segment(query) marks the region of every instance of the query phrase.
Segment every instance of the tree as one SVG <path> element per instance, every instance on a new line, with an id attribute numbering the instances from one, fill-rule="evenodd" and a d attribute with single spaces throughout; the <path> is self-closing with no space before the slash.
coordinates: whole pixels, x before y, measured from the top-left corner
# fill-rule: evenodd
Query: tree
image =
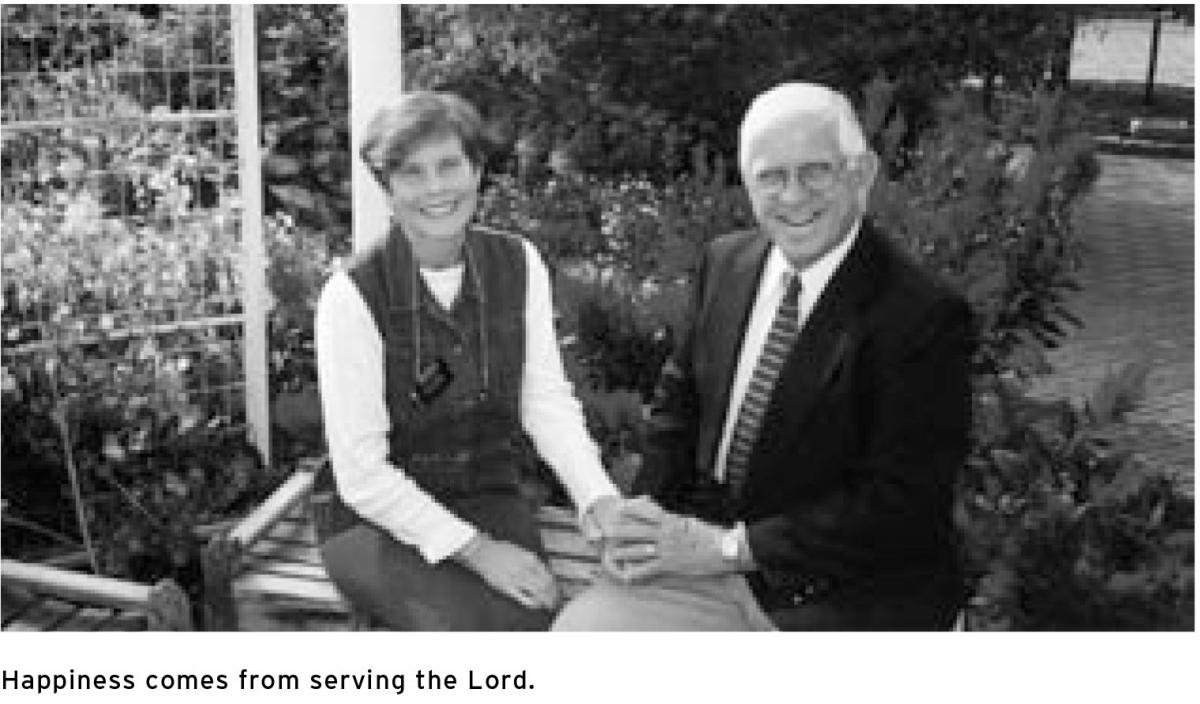
<path id="1" fill-rule="evenodd" d="M 880 75 L 898 83 L 897 106 L 906 112 L 909 143 L 932 121 L 934 99 L 972 74 L 983 80 L 983 103 L 989 108 L 995 87 L 1022 92 L 1064 81 L 1077 9 L 1071 6 L 536 6 L 405 6 L 406 65 L 411 86 L 456 88 L 472 98 L 494 119 L 503 140 L 547 160 L 552 152 L 564 153 L 575 166 L 594 173 L 642 171 L 660 175 L 676 173 L 690 166 L 686 156 L 692 146 L 705 142 L 726 155 L 733 153 L 738 122 L 752 96 L 782 80 L 806 79 L 832 84 L 859 99 L 863 87 Z"/>
<path id="2" fill-rule="evenodd" d="M 287 211 L 298 223 L 324 234 L 333 251 L 349 251 L 351 199 L 350 184 L 351 151 L 348 115 L 349 108 L 344 8 L 340 5 L 260 5 L 255 13 L 259 32 L 260 103 L 265 155 L 263 166 L 267 212 Z"/>

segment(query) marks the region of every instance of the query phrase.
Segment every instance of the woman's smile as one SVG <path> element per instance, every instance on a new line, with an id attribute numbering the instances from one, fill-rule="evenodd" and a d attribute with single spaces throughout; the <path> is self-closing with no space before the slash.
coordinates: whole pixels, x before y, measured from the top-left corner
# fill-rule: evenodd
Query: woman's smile
<path id="1" fill-rule="evenodd" d="M 430 218 L 440 218 L 452 216 L 456 213 L 462 202 L 462 198 L 445 198 L 434 201 L 425 203 L 419 207 L 421 214 Z"/>

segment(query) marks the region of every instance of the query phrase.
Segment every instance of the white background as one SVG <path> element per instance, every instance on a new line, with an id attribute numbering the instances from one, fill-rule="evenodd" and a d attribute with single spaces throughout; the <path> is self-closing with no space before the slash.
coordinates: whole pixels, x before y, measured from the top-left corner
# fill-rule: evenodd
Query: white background
<path id="1" fill-rule="evenodd" d="M 0 694 L 4 702 L 162 702 L 185 701 L 266 702 L 610 702 L 826 702 L 893 701 L 986 703 L 1162 702 L 1194 700 L 1199 642 L 1195 634 L 1014 634 L 994 633 L 876 634 L 625 634 L 549 633 L 511 634 L 337 633 L 310 632 L 290 634 L 218 633 L 42 634 L 0 634 L 0 669 L 28 673 L 134 674 L 138 689 L 33 695 L 8 689 Z M 368 671 L 405 675 L 405 691 L 317 692 L 309 688 L 311 674 L 364 674 Z M 146 674 L 226 674 L 230 688 L 205 692 L 152 692 L 143 687 Z M 532 690 L 499 692 L 466 690 L 467 670 L 478 674 L 526 672 Z M 300 677 L 299 691 L 240 691 L 236 677 L 242 668 L 261 674 L 294 674 Z M 417 691 L 414 674 L 419 668 L 459 676 L 460 687 L 452 691 Z"/>

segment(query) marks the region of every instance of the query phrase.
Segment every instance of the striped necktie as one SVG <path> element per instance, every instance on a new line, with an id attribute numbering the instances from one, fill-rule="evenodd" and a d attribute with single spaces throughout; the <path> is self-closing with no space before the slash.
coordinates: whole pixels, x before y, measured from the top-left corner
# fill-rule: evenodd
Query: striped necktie
<path id="1" fill-rule="evenodd" d="M 725 473 L 729 487 L 735 495 L 740 494 L 746 479 L 748 461 L 754 444 L 758 437 L 764 415 L 780 372 L 797 337 L 800 329 L 798 318 L 801 287 L 800 276 L 788 272 L 785 292 L 779 304 L 740 407 L 726 456 Z"/>

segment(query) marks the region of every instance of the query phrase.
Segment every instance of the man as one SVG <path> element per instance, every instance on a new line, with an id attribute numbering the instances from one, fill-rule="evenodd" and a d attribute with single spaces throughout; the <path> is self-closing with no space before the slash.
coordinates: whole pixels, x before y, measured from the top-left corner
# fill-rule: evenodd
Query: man
<path id="1" fill-rule="evenodd" d="M 912 263 L 863 217 L 878 163 L 847 100 L 833 90 L 812 84 L 789 82 L 756 98 L 740 127 L 739 164 L 759 227 L 717 238 L 705 247 L 698 271 L 690 330 L 664 371 L 651 421 L 652 450 L 638 488 L 656 496 L 627 504 L 624 521 L 606 535 L 605 564 L 616 578 L 604 581 L 567 606 L 556 621 L 557 629 L 656 630 L 775 628 L 787 630 L 925 630 L 951 627 L 963 592 L 951 520 L 953 488 L 969 444 L 969 309 L 962 299 Z"/>

